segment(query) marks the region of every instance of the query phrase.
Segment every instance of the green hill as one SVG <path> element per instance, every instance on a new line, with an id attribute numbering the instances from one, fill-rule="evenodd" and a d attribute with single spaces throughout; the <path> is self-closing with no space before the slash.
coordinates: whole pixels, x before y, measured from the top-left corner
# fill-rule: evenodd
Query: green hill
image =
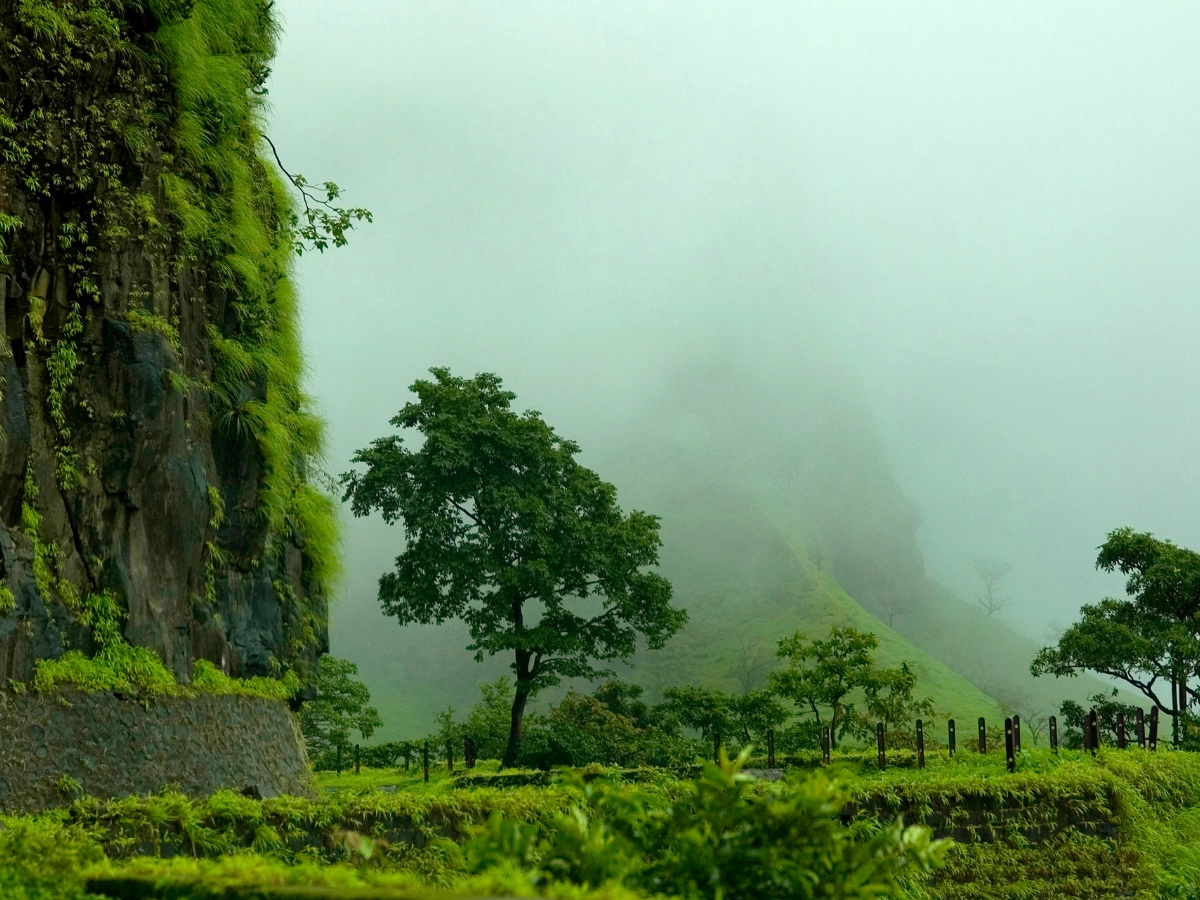
<path id="1" fill-rule="evenodd" d="M 778 639 L 799 629 L 812 636 L 822 636 L 835 626 L 848 625 L 877 634 L 881 644 L 876 658 L 886 666 L 908 661 L 916 666 L 922 693 L 932 696 L 937 710 L 963 721 L 981 716 L 994 720 L 1003 716 L 999 705 L 974 685 L 865 610 L 839 583 L 812 545 L 820 539 L 797 513 L 777 501 L 753 499 L 749 490 L 675 454 L 662 468 L 644 468 L 640 479 L 626 485 L 639 504 L 663 517 L 662 571 L 673 582 L 677 603 L 690 611 L 691 621 L 663 650 L 640 654 L 630 675 L 654 694 L 670 684 L 691 683 L 739 691 L 759 686 L 776 661 L 773 653 Z"/>

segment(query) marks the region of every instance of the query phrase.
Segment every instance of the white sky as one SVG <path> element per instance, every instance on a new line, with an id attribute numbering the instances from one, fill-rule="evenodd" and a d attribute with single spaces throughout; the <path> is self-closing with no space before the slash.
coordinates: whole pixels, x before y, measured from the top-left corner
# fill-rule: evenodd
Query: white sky
<path id="1" fill-rule="evenodd" d="M 334 179 L 377 216 L 344 250 L 300 261 L 312 389 L 331 424 L 330 470 L 343 471 L 353 450 L 385 432 L 410 383 L 432 365 L 499 372 L 520 399 L 584 444 L 651 400 L 656 386 L 683 362 L 730 353 L 780 360 L 816 336 L 859 373 L 899 481 L 923 514 L 921 538 L 932 576 L 967 594 L 972 557 L 987 555 L 1014 562 L 1012 623 L 1036 639 L 1121 583 L 1091 571 L 1096 548 L 1108 530 L 1127 523 L 1200 548 L 1197 411 L 1200 252 L 1200 5 L 1155 3 L 529 3 L 279 0 L 287 29 L 271 85 L 274 139 L 288 164 L 313 179 Z M 398 548 L 377 526 L 351 527 L 345 607 L 374 605 L 374 583 Z"/>

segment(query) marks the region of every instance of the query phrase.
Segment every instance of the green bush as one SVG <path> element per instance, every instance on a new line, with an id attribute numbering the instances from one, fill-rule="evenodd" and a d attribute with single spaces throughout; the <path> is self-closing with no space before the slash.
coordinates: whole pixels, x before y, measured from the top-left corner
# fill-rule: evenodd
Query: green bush
<path id="1" fill-rule="evenodd" d="M 906 827 L 898 820 L 886 826 L 843 827 L 838 819 L 850 796 L 849 784 L 817 772 L 781 785 L 751 789 L 751 782 L 739 774 L 740 762 L 705 766 L 703 775 L 665 806 L 639 788 L 606 781 L 576 783 L 584 802 L 552 820 L 548 828 L 514 821 L 497 812 L 465 847 L 469 869 L 480 874 L 510 868 L 522 872 L 535 885 L 572 884 L 583 888 L 615 883 L 644 894 L 717 899 L 730 896 L 748 900 L 821 897 L 866 898 L 890 896 L 932 870 L 949 847 L 946 842 L 931 842 L 928 828 Z"/>

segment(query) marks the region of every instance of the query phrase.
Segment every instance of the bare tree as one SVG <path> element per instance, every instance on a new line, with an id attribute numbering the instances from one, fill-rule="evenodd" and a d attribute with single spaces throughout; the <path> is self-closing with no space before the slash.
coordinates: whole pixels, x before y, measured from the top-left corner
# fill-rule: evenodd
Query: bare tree
<path id="1" fill-rule="evenodd" d="M 771 667 L 771 656 L 766 642 L 761 635 L 748 635 L 739 627 L 735 632 L 738 644 L 734 666 L 734 675 L 739 682 L 743 693 L 748 693 L 763 685 Z"/>
<path id="2" fill-rule="evenodd" d="M 989 618 L 997 615 L 1008 605 L 1011 599 L 1004 590 L 1004 584 L 1012 569 L 1010 564 L 994 560 L 984 559 L 976 559 L 973 565 L 974 570 L 981 580 L 982 590 L 975 594 L 976 602 Z"/>
<path id="3" fill-rule="evenodd" d="M 1027 713 L 1022 716 L 1022 727 L 1030 733 L 1034 746 L 1040 745 L 1043 736 L 1045 735 L 1048 723 L 1048 718 L 1039 711 L 1035 710 Z"/>
<path id="4" fill-rule="evenodd" d="M 896 619 L 904 617 L 912 611 L 911 606 L 906 598 L 895 594 L 888 594 L 879 604 L 889 627 L 894 628 Z"/>

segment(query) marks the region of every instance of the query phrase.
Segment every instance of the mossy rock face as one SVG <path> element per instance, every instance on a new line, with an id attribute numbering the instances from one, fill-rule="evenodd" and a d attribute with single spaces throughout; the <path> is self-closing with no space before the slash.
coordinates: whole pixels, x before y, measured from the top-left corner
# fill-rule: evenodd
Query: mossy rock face
<path id="1" fill-rule="evenodd" d="M 207 796 L 223 788 L 262 796 L 314 796 L 303 747 L 292 714 L 283 702 L 244 696 L 161 697 L 151 702 L 126 700 L 107 693 L 62 692 L 53 696 L 0 694 L 0 812 L 31 812 L 67 804 L 84 794 L 101 799 L 153 793 L 171 785 L 192 796 Z"/>
<path id="2" fill-rule="evenodd" d="M 204 0 L 134 4 L 96 0 L 10 0 L 0 3 L 0 393 L 0 686 L 32 680 L 36 663 L 76 648 L 91 656 L 112 639 L 154 650 L 180 682 L 188 682 L 197 659 L 207 659 L 235 678 L 296 670 L 304 679 L 327 644 L 326 587 L 337 550 L 331 500 L 306 481 L 323 436 L 302 392 L 295 301 L 289 280 L 294 243 L 290 202 L 275 173 L 262 161 L 258 98 L 276 37 L 268 0 Z"/>

